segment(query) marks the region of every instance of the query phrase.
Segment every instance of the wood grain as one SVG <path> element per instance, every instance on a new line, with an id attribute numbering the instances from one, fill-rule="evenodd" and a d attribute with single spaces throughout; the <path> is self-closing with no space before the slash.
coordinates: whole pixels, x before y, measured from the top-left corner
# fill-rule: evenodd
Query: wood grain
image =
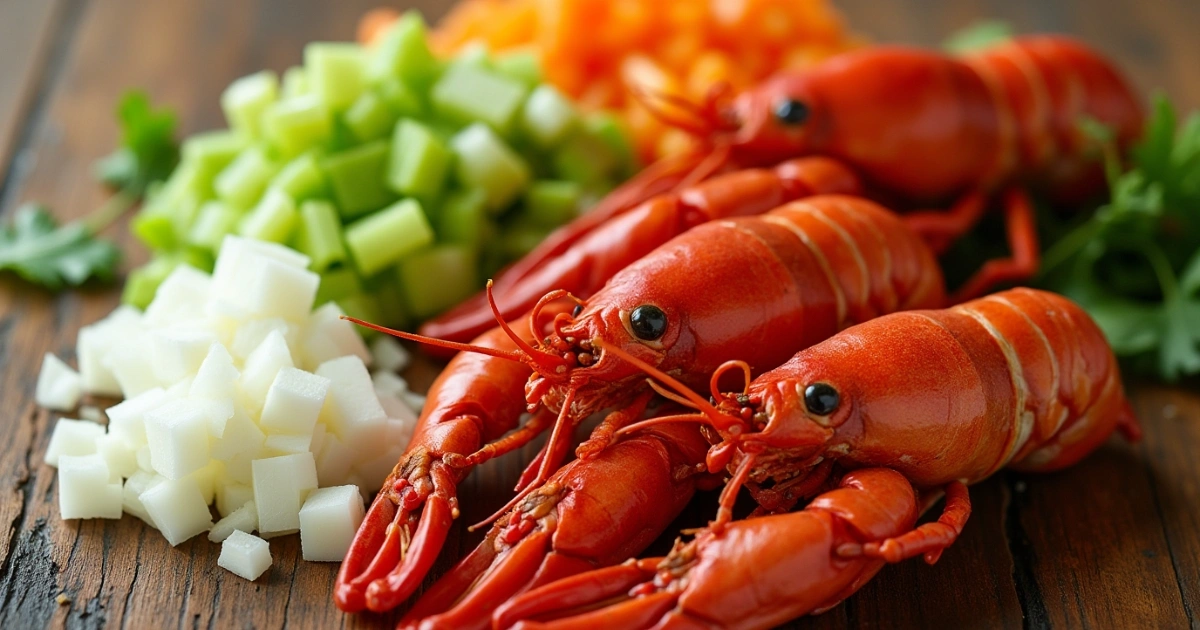
<path id="1" fill-rule="evenodd" d="M 1144 442 L 1130 447 L 1116 439 L 1082 465 L 1049 476 L 1004 474 L 971 489 L 975 510 L 961 540 L 932 568 L 916 560 L 886 568 L 856 596 L 824 615 L 791 623 L 798 628 L 858 628 L 1183 627 L 1195 624 L 1200 588 L 1200 471 L 1194 455 L 1200 445 L 1200 390 L 1194 382 L 1178 388 L 1134 384 L 1134 402 L 1147 430 Z M 54 470 L 41 463 L 54 418 L 31 403 L 37 371 L 45 351 L 73 360 L 76 330 L 106 314 L 118 300 L 114 289 L 95 287 L 54 297 L 6 277 L 0 280 L 0 473 L 0 628 L 333 627 L 391 627 L 397 614 L 345 616 L 329 599 L 336 565 L 302 562 L 296 535 L 272 541 L 274 566 L 260 581 L 249 583 L 215 566 L 219 548 L 200 537 L 174 548 L 132 516 L 116 521 L 62 521 L 58 517 Z M 352 38 L 355 21 L 376 0 L 243 0 L 239 1 L 21 0 L 0 4 L 0 214 L 10 213 L 20 201 L 40 199 L 62 217 L 80 216 L 103 201 L 104 193 L 91 179 L 91 163 L 112 149 L 117 136 L 111 112 L 121 92 L 136 85 L 178 112 L 184 134 L 223 125 L 217 98 L 230 80 L 265 67 L 280 70 L 299 62 L 304 42 Z M 840 0 L 854 27 L 880 40 L 932 45 L 981 15 L 1009 20 L 1021 31 L 1063 31 L 1078 34 L 1114 56 L 1144 90 L 1164 87 L 1181 107 L 1200 107 L 1200 81 L 1193 64 L 1200 56 L 1200 4 L 1193 1 L 1076 0 L 1054 3 L 1037 0 Z M 481 534 L 467 534 L 463 525 L 488 515 L 506 500 L 528 450 L 485 465 L 462 485 L 463 512 L 433 573 L 438 576 L 479 541 Z M 714 496 L 700 496 L 671 530 L 703 524 L 713 511 Z M 146 256 L 120 224 L 109 231 L 129 255 L 126 268 Z M 448 3 L 432 0 L 421 3 L 427 16 L 436 17 Z M 668 532 L 652 549 L 663 553 L 674 535 Z M 71 600 L 62 606 L 54 600 L 61 592 Z"/>

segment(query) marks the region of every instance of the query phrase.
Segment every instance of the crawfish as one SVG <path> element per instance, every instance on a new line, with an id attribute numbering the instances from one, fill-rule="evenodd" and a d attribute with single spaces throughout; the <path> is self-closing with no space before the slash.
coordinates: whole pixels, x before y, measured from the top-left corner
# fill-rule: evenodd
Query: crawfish
<path id="1" fill-rule="evenodd" d="M 624 259 L 625 244 L 671 236 L 655 230 L 662 217 L 639 204 L 649 198 L 741 169 L 770 165 L 801 156 L 826 156 L 863 178 L 875 198 L 901 199 L 913 204 L 940 204 L 952 199 L 949 212 L 914 212 L 907 221 L 938 251 L 972 228 L 985 209 L 988 196 L 1007 187 L 1003 205 L 1012 257 L 990 262 L 957 291 L 960 299 L 975 297 L 1000 282 L 1025 280 L 1037 270 L 1039 252 L 1033 218 L 1021 185 L 1037 185 L 1059 199 L 1077 199 L 1099 190 L 1104 184 L 1096 146 L 1080 131 L 1079 120 L 1088 117 L 1111 128 L 1118 145 L 1125 148 L 1140 135 L 1144 112 L 1134 92 L 1108 59 L 1071 38 L 1046 35 L 1023 37 L 959 58 L 923 50 L 894 46 L 867 48 L 835 56 L 808 69 L 781 75 L 729 100 L 715 90 L 713 100 L 693 107 L 695 120 L 677 122 L 706 141 L 707 151 L 663 158 L 605 198 L 592 211 L 553 233 L 544 243 L 495 278 L 502 314 L 524 313 L 533 297 L 560 287 L 561 276 L 544 271 L 565 263 L 584 270 L 606 266 L 608 257 Z M 488 306 L 481 293 L 422 327 L 423 334 L 462 340 L 487 326 Z M 605 280 L 581 274 L 570 289 L 583 297 L 599 289 Z M 823 171 L 835 168 L 822 161 Z"/>
<path id="2" fill-rule="evenodd" d="M 730 358 L 744 357 L 749 371 L 773 368 L 801 349 L 826 338 L 849 325 L 897 310 L 942 306 L 945 298 L 941 276 L 931 251 L 890 212 L 864 199 L 842 196 L 822 196 L 794 202 L 760 216 L 709 222 L 675 238 L 613 277 L 606 287 L 572 312 L 555 315 L 548 335 L 541 329 L 522 338 L 501 321 L 517 351 L 452 344 L 387 329 L 396 336 L 489 354 L 479 365 L 508 360 L 533 373 L 525 384 L 526 403 L 536 412 L 531 422 L 504 438 L 465 456 L 458 450 L 443 457 L 449 467 L 471 466 L 516 448 L 553 423 L 551 438 L 521 479 L 522 491 L 501 512 L 508 511 L 544 482 L 566 456 L 575 424 L 594 412 L 615 407 L 590 441 L 577 451 L 583 457 L 595 456 L 619 427 L 639 418 L 654 394 L 641 372 L 621 359 L 595 355 L 595 343 L 621 347 L 690 384 L 707 383 L 714 370 Z M 367 605 L 373 609 L 391 608 L 412 593 L 429 567 L 428 561 L 417 565 L 409 559 L 437 553 L 449 521 L 427 526 L 439 533 L 408 545 L 422 552 L 402 554 L 401 567 L 392 568 L 399 554 L 380 542 L 390 511 L 372 510 L 349 554 L 339 581 L 353 591 L 375 581 Z M 520 384 L 507 377 L 506 401 L 521 394 Z M 380 549 L 379 557 L 370 561 L 370 549 Z M 552 291 L 542 302 L 565 294 Z M 537 307 L 529 321 L 541 321 Z M 412 511 L 423 498 L 414 494 Z M 461 394 L 470 395 L 468 379 Z M 515 427 L 515 414 L 506 418 Z"/>
<path id="3" fill-rule="evenodd" d="M 622 570 L 588 573 L 520 595 L 496 615 L 501 628 L 533 615 L 567 614 L 607 601 L 607 606 L 549 626 L 566 628 L 601 620 L 639 628 L 674 622 L 711 623 L 729 627 L 766 627 L 792 617 L 828 608 L 853 593 L 875 572 L 869 567 L 922 555 L 931 565 L 956 539 L 971 513 L 967 487 L 1006 466 L 1025 471 L 1052 471 L 1071 465 L 1098 447 L 1116 429 L 1134 441 L 1141 433 L 1122 386 L 1116 361 L 1100 330 L 1081 308 L 1060 295 L 1018 288 L 944 310 L 895 313 L 847 329 L 748 383 L 743 393 L 720 393 L 714 406 L 618 348 L 601 350 L 626 357 L 677 389 L 700 413 L 645 421 L 625 431 L 665 422 L 702 421 L 718 441 L 707 457 L 710 469 L 730 469 L 733 478 L 723 493 L 717 519 L 704 532 L 660 562 L 633 563 Z M 817 470 L 826 459 L 835 462 L 822 470 L 863 469 L 853 475 L 881 469 L 900 475 L 904 483 L 857 487 L 871 498 L 822 495 L 804 511 L 730 523 L 732 502 L 743 483 L 756 495 L 769 483 L 782 483 Z M 947 500 L 939 520 L 913 527 L 917 512 L 912 489 L 927 497 L 944 490 Z M 784 573 L 826 577 L 830 582 L 807 578 L 781 579 Z M 754 567 L 753 576 L 735 569 L 736 565 Z"/>

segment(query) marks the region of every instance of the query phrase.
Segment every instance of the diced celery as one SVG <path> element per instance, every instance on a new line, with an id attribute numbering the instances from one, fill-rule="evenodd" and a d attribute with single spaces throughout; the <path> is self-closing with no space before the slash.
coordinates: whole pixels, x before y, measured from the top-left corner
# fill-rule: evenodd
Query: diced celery
<path id="1" fill-rule="evenodd" d="M 346 244 L 361 274 L 369 276 L 396 262 L 411 252 L 433 242 L 433 234 L 419 202 L 413 199 L 404 199 L 381 211 L 359 220 L 345 228 Z"/>
<path id="2" fill-rule="evenodd" d="M 317 96 L 309 94 L 287 98 L 271 105 L 262 115 L 263 136 L 287 158 L 297 155 L 308 149 L 329 139 L 333 132 L 332 120 L 328 110 Z"/>
<path id="3" fill-rule="evenodd" d="M 351 267 L 337 267 L 326 271 L 320 274 L 321 278 L 315 301 L 319 305 L 332 300 L 335 301 L 340 298 L 361 292 L 363 288 L 361 281 L 357 273 Z"/>
<path id="4" fill-rule="evenodd" d="M 411 317 L 405 304 L 403 295 L 395 276 L 394 269 L 388 269 L 366 282 L 367 291 L 373 296 L 381 311 L 381 321 L 390 327 L 400 329 L 408 329 L 411 322 Z"/>
<path id="5" fill-rule="evenodd" d="M 481 123 L 476 123 L 459 132 L 451 141 L 451 146 L 456 158 L 456 177 L 462 185 L 483 189 L 487 198 L 487 207 L 495 214 L 505 208 L 520 195 L 531 179 L 530 167 L 487 126 Z"/>
<path id="6" fill-rule="evenodd" d="M 282 168 L 269 184 L 269 188 L 281 190 L 291 196 L 293 200 L 299 202 L 310 198 L 324 196 L 327 192 L 324 174 L 320 168 L 315 154 L 311 152 L 297 157 Z"/>
<path id="7" fill-rule="evenodd" d="M 405 82 L 397 78 L 389 78 L 377 87 L 378 94 L 397 116 L 410 117 L 422 115 L 425 109 L 419 94 Z"/>
<path id="8" fill-rule="evenodd" d="M 542 85 L 533 90 L 522 109 L 520 121 L 522 131 L 540 147 L 549 148 L 559 143 L 578 122 L 578 115 L 573 105 L 556 89 L 547 85 Z"/>
<path id="9" fill-rule="evenodd" d="M 460 244 L 478 250 L 489 232 L 490 226 L 486 206 L 486 194 L 480 189 L 461 189 L 453 192 L 446 197 L 437 218 L 437 233 L 439 241 Z"/>
<path id="10" fill-rule="evenodd" d="M 297 222 L 297 212 L 295 203 L 290 196 L 277 188 L 267 192 L 251 212 L 243 218 L 239 225 L 239 235 L 270 242 L 284 243 L 289 239 Z"/>
<path id="11" fill-rule="evenodd" d="M 273 71 L 265 70 L 254 74 L 237 79 L 227 87 L 221 97 L 221 105 L 230 128 L 248 137 L 257 139 L 261 133 L 260 121 L 263 113 L 278 97 L 279 89 L 278 79 Z"/>
<path id="12" fill-rule="evenodd" d="M 630 176 L 637 170 L 639 164 L 627 130 L 621 121 L 611 113 L 605 112 L 597 112 L 589 115 L 584 121 L 584 127 L 589 134 L 602 142 L 613 152 L 620 164 L 618 175 L 620 179 Z"/>
<path id="13" fill-rule="evenodd" d="M 430 94 L 431 103 L 438 114 L 450 120 L 463 124 L 479 121 L 485 122 L 498 132 L 507 135 L 511 129 L 515 118 L 526 96 L 526 87 L 521 83 L 493 72 L 473 67 L 456 66 L 445 73 L 434 85 Z"/>
<path id="14" fill-rule="evenodd" d="M 296 248 L 310 258 L 310 268 L 319 272 L 324 271 L 334 264 L 345 261 L 346 254 L 342 239 L 342 231 L 337 211 L 330 202 L 322 200 L 311 200 L 303 203 L 300 208 L 299 224 L 295 241 Z"/>
<path id="15" fill-rule="evenodd" d="M 535 54 L 529 50 L 517 50 L 496 56 L 491 63 L 499 73 L 522 82 L 531 88 L 535 87 L 543 81 L 543 76 L 540 62 Z"/>
<path id="16" fill-rule="evenodd" d="M 369 322 L 375 323 L 383 321 L 382 312 L 373 297 L 362 293 L 358 293 L 341 297 L 334 300 L 346 315 L 352 317 Z M 379 334 L 371 329 L 357 326 L 355 327 L 362 336 L 368 339 Z"/>
<path id="17" fill-rule="evenodd" d="M 618 158 L 611 148 L 599 139 L 586 133 L 575 133 L 561 145 L 552 157 L 553 171 L 557 177 L 576 182 L 585 187 L 594 188 L 606 186 L 615 176 L 619 166 Z"/>
<path id="18" fill-rule="evenodd" d="M 179 198 L 173 206 L 162 204 L 146 205 L 132 221 L 131 230 L 149 248 L 159 251 L 173 250 L 182 245 L 188 232 L 198 213 L 201 203 L 198 197 L 193 194 L 186 194 Z"/>
<path id="19" fill-rule="evenodd" d="M 213 186 L 218 198 L 239 210 L 249 208 L 258 200 L 270 179 L 278 169 L 257 146 L 245 150 L 216 176 Z"/>
<path id="20" fill-rule="evenodd" d="M 170 211 L 186 197 L 191 196 L 199 198 L 206 198 L 212 196 L 212 180 L 201 175 L 200 170 L 197 165 L 190 162 L 182 162 L 172 173 L 165 182 L 160 184 L 154 183 L 147 191 L 147 200 L 142 209 L 150 209 Z"/>
<path id="21" fill-rule="evenodd" d="M 396 116 L 382 98 L 372 92 L 364 92 L 359 97 L 344 114 L 344 123 L 359 141 L 368 141 L 385 136 L 392 128 L 396 120 Z"/>
<path id="22" fill-rule="evenodd" d="M 531 222 L 545 228 L 552 229 L 572 219 L 577 215 L 582 194 L 582 188 L 576 182 L 556 180 L 538 180 L 530 186 L 525 195 L 524 214 Z"/>
<path id="23" fill-rule="evenodd" d="M 507 227 L 504 231 L 502 237 L 493 241 L 498 244 L 500 252 L 504 260 L 509 261 L 517 259 L 527 254 L 543 241 L 550 231 L 545 228 L 526 222 L 517 222 Z"/>
<path id="24" fill-rule="evenodd" d="M 153 259 L 148 263 L 129 272 L 122 295 L 122 302 L 144 310 L 153 299 L 158 287 L 178 264 L 178 258 L 167 256 L 161 256 Z"/>
<path id="25" fill-rule="evenodd" d="M 363 214 L 383 207 L 393 200 L 394 196 L 386 186 L 385 172 L 388 156 L 388 144 L 386 140 L 379 140 L 325 157 L 320 163 L 329 181 L 343 219 L 351 219 Z"/>
<path id="26" fill-rule="evenodd" d="M 209 201 L 201 206 L 199 213 L 188 234 L 187 241 L 192 246 L 206 248 L 214 252 L 218 250 L 225 236 L 234 232 L 241 217 L 240 213 L 219 201 Z"/>
<path id="27" fill-rule="evenodd" d="M 424 21 L 417 11 L 409 11 L 393 24 L 383 37 L 373 54 L 368 67 L 368 76 L 375 82 L 381 82 L 392 77 L 402 79 L 411 85 L 422 86 L 428 85 L 439 71 L 439 63 L 434 57 L 428 46 Z"/>
<path id="28" fill-rule="evenodd" d="M 353 43 L 311 42 L 304 49 L 305 70 L 310 82 L 312 91 L 330 111 L 340 111 L 351 105 L 365 89 L 365 66 L 367 58 L 362 46 Z"/>
<path id="29" fill-rule="evenodd" d="M 417 252 L 402 260 L 397 269 L 397 277 L 413 316 L 422 319 L 435 315 L 456 304 L 479 289 L 477 274 L 477 258 L 474 249 L 454 245 L 441 245 Z"/>
<path id="30" fill-rule="evenodd" d="M 442 190 L 451 161 L 452 155 L 439 138 L 424 125 L 409 119 L 403 119 L 395 126 L 387 175 L 387 179 L 391 189 L 403 195 L 417 197 L 427 203 L 436 198 Z"/>
<path id="31" fill-rule="evenodd" d="M 210 186 L 216 175 L 233 161 L 241 151 L 248 147 L 249 142 L 246 136 L 232 131 L 210 131 L 191 136 L 182 143 L 182 159 L 196 167 L 198 177 Z"/>
<path id="32" fill-rule="evenodd" d="M 284 72 L 282 80 L 282 98 L 287 99 L 312 93 L 311 92 L 308 76 L 303 67 L 298 66 L 294 66 L 289 68 Z"/>
<path id="33" fill-rule="evenodd" d="M 487 71 L 496 70 L 492 65 L 492 58 L 485 43 L 473 40 L 460 49 L 448 63 L 444 71 L 449 72 L 456 68 L 472 68 Z"/>

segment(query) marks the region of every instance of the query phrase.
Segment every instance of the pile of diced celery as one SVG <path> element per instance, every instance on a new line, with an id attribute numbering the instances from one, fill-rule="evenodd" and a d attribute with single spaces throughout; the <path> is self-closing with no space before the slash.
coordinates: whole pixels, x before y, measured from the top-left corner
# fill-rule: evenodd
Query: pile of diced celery
<path id="1" fill-rule="evenodd" d="M 549 231 L 567 221 L 630 174 L 635 164 L 626 136 L 612 117 L 582 114 L 554 88 L 543 84 L 536 58 L 521 52 L 492 57 L 479 48 L 447 61 L 436 59 L 427 46 L 425 26 L 419 14 L 409 13 L 372 50 L 353 43 L 311 43 L 304 49 L 304 65 L 286 70 L 281 81 L 268 70 L 236 80 L 220 98 L 230 129 L 193 135 L 183 143 L 181 165 L 152 195 L 133 223 L 134 233 L 155 253 L 150 263 L 130 273 L 123 300 L 140 308 L 149 304 L 162 280 L 182 261 L 207 272 L 226 233 L 283 243 L 307 255 L 321 279 L 318 302 L 335 301 L 349 314 L 401 328 L 436 315 L 481 288 L 489 275 L 535 246 Z"/>

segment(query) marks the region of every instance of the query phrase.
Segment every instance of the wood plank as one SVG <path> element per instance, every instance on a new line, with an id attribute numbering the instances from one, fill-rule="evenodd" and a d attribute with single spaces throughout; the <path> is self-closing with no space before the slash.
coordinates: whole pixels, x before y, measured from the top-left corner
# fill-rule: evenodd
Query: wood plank
<path id="1" fill-rule="evenodd" d="M 4 198 L 4 181 L 23 130 L 28 128 L 29 114 L 42 85 L 48 82 L 54 66 L 50 58 L 56 44 L 68 41 L 73 32 L 75 24 L 71 18 L 78 8 L 63 0 L 36 1 L 0 3 L 0 204 Z"/>

